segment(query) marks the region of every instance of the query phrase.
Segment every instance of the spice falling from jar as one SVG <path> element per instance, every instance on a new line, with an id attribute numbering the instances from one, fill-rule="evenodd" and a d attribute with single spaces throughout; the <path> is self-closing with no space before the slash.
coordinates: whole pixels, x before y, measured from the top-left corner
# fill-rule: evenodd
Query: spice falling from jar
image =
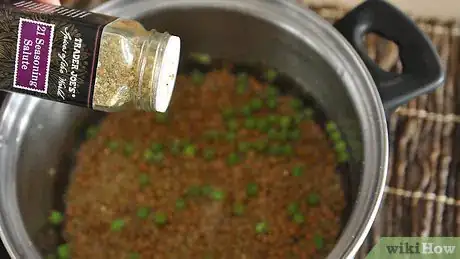
<path id="1" fill-rule="evenodd" d="M 136 21 L 119 19 L 106 26 L 102 35 L 93 96 L 93 109 L 110 112 L 125 110 L 137 110 L 165 112 L 169 104 L 173 91 L 177 73 L 180 53 L 180 39 L 167 33 L 160 33 L 154 30 L 146 31 L 143 26 Z"/>

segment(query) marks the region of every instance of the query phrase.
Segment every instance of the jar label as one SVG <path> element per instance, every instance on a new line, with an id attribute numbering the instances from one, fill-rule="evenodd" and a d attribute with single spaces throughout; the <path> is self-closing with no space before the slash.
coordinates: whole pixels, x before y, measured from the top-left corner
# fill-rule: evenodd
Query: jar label
<path id="1" fill-rule="evenodd" d="M 21 1 L 11 5 L 4 4 L 0 5 L 0 60 L 0 89 L 25 94 L 60 102 L 92 108 L 92 97 L 95 80 L 101 34 L 104 26 L 118 18 L 84 11 L 28 1 Z"/>
<path id="2" fill-rule="evenodd" d="M 21 18 L 20 19 L 19 24 L 15 63 L 14 82 L 13 87 L 40 93 L 47 93 L 48 87 L 48 76 L 50 64 L 52 44 L 54 29 L 54 25 L 42 22 Z"/>

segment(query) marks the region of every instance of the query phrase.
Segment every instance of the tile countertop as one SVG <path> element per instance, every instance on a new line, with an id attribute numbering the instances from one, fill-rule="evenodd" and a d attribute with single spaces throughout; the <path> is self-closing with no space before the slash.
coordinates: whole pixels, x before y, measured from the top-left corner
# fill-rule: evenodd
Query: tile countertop
<path id="1" fill-rule="evenodd" d="M 425 17 L 434 17 L 447 20 L 455 19 L 456 21 L 460 21 L 460 0 L 386 0 L 389 2 L 397 6 L 404 11 L 411 14 L 411 15 Z M 307 3 L 326 4 L 332 4 L 350 7 L 352 7 L 359 3 L 365 0 L 299 0 Z"/>

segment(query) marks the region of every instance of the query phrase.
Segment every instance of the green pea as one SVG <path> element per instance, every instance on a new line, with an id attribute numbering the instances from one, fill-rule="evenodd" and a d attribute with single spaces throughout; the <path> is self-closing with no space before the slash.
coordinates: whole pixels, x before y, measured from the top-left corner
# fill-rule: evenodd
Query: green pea
<path id="1" fill-rule="evenodd" d="M 213 200 L 217 201 L 221 201 L 225 199 L 225 193 L 221 190 L 213 190 L 210 195 Z"/>
<path id="2" fill-rule="evenodd" d="M 295 223 L 299 224 L 303 224 L 305 221 L 305 217 L 300 213 L 295 213 L 292 217 L 292 219 Z"/>
<path id="3" fill-rule="evenodd" d="M 345 151 L 343 152 L 341 152 L 337 154 L 337 160 L 339 163 L 343 163 L 348 161 L 349 160 L 349 156 L 347 152 Z"/>
<path id="4" fill-rule="evenodd" d="M 340 141 L 342 141 L 341 133 L 338 131 L 333 131 L 335 132 L 330 132 L 329 135 L 331 140 L 336 143 Z"/>
<path id="5" fill-rule="evenodd" d="M 164 145 L 160 143 L 155 143 L 151 145 L 151 150 L 156 153 L 161 152 L 163 151 L 164 147 Z"/>
<path id="6" fill-rule="evenodd" d="M 280 139 L 279 138 L 279 134 L 277 130 L 273 128 L 269 129 L 269 130 L 267 134 L 269 139 L 274 140 Z"/>
<path id="7" fill-rule="evenodd" d="M 187 196 L 191 196 L 194 197 L 200 196 L 201 192 L 201 187 L 197 185 L 193 185 L 195 186 L 191 186 L 187 189 L 186 194 Z"/>
<path id="8" fill-rule="evenodd" d="M 70 248 L 68 244 L 62 244 L 57 247 L 57 254 L 59 259 L 69 259 L 70 257 Z"/>
<path id="9" fill-rule="evenodd" d="M 296 113 L 298 114 L 293 115 L 293 120 L 295 124 L 299 125 L 304 119 L 304 114 L 300 113 Z"/>
<path id="10" fill-rule="evenodd" d="M 283 155 L 284 151 L 283 146 L 277 144 L 273 144 L 268 147 L 268 153 L 272 155 L 278 156 L 279 155 Z"/>
<path id="11" fill-rule="evenodd" d="M 244 153 L 248 152 L 251 148 L 251 144 L 247 142 L 242 142 L 238 143 L 238 151 Z"/>
<path id="12" fill-rule="evenodd" d="M 139 253 L 134 252 L 130 252 L 128 255 L 128 259 L 140 259 L 140 257 Z"/>
<path id="13" fill-rule="evenodd" d="M 222 110 L 222 117 L 225 119 L 229 119 L 234 117 L 235 115 L 235 111 L 231 108 L 226 108 Z"/>
<path id="14" fill-rule="evenodd" d="M 208 185 L 204 185 L 203 187 L 202 185 L 200 192 L 205 196 L 210 196 L 212 194 L 213 190 L 212 186 Z"/>
<path id="15" fill-rule="evenodd" d="M 270 124 L 274 124 L 278 122 L 279 119 L 277 115 L 272 115 L 274 114 L 270 115 L 267 117 L 267 119 Z"/>
<path id="16" fill-rule="evenodd" d="M 273 97 L 277 97 L 279 95 L 279 91 L 276 86 L 272 85 L 269 85 L 266 90 L 266 92 L 267 96 L 273 98 Z"/>
<path id="17" fill-rule="evenodd" d="M 292 175 L 296 177 L 299 177 L 303 175 L 303 170 L 304 170 L 303 166 L 295 166 L 292 170 Z"/>
<path id="18" fill-rule="evenodd" d="M 335 148 L 336 152 L 345 152 L 347 147 L 346 148 L 346 143 L 344 141 L 340 140 L 341 141 L 337 141 L 335 144 Z"/>
<path id="19" fill-rule="evenodd" d="M 58 211 L 54 210 L 52 210 L 48 218 L 49 222 L 54 225 L 58 225 L 62 223 L 64 219 L 64 217 L 62 213 Z"/>
<path id="20" fill-rule="evenodd" d="M 233 206 L 233 214 L 237 216 L 242 216 L 244 214 L 245 208 L 244 204 L 236 202 Z"/>
<path id="21" fill-rule="evenodd" d="M 271 82 L 275 81 L 276 78 L 278 74 L 276 70 L 272 69 L 269 69 L 265 71 L 264 77 L 267 81 L 271 83 Z"/>
<path id="22" fill-rule="evenodd" d="M 247 118 L 244 123 L 244 127 L 247 129 L 255 129 L 257 127 L 256 120 L 253 118 Z"/>
<path id="23" fill-rule="evenodd" d="M 265 102 L 267 102 L 267 107 L 270 109 L 276 109 L 277 107 L 277 100 L 273 98 L 274 99 L 269 99 Z"/>
<path id="24" fill-rule="evenodd" d="M 209 161 L 214 159 L 216 155 L 216 151 L 215 150 L 210 148 L 207 148 L 203 150 L 203 157 L 207 160 Z"/>
<path id="25" fill-rule="evenodd" d="M 268 223 L 264 221 L 260 222 L 258 222 L 255 227 L 256 233 L 259 234 L 264 234 L 268 232 Z"/>
<path id="26" fill-rule="evenodd" d="M 139 218 L 143 219 L 147 219 L 149 215 L 150 211 L 149 208 L 145 207 L 142 207 L 138 208 L 138 209 L 136 213 Z"/>
<path id="27" fill-rule="evenodd" d="M 320 202 L 320 196 L 316 193 L 310 193 L 307 198 L 307 201 L 308 205 L 313 206 L 317 206 Z"/>
<path id="28" fill-rule="evenodd" d="M 192 71 L 191 76 L 192 83 L 196 86 L 199 86 L 203 84 L 205 80 L 205 75 L 201 72 L 198 70 L 196 69 Z"/>
<path id="29" fill-rule="evenodd" d="M 313 238 L 313 240 L 315 247 L 317 250 L 321 250 L 324 246 L 324 238 L 319 234 L 315 234 Z"/>
<path id="30" fill-rule="evenodd" d="M 90 139 L 97 137 L 97 136 L 99 132 L 99 127 L 97 126 L 90 126 L 86 131 L 86 136 L 89 140 Z"/>
<path id="31" fill-rule="evenodd" d="M 122 219 L 117 219 L 113 221 L 111 225 L 111 230 L 115 232 L 119 232 L 120 231 L 124 228 L 125 224 L 125 221 Z"/>
<path id="32" fill-rule="evenodd" d="M 167 222 L 167 215 L 165 213 L 161 212 L 156 212 L 154 215 L 154 223 L 158 225 L 158 226 L 162 226 L 166 224 Z"/>
<path id="33" fill-rule="evenodd" d="M 247 73 L 238 73 L 236 77 L 236 80 L 237 84 L 247 84 L 249 79 L 249 77 Z"/>
<path id="34" fill-rule="evenodd" d="M 289 128 L 292 124 L 292 118 L 288 116 L 281 116 L 280 120 L 279 124 L 280 123 L 281 128 L 285 129 Z"/>
<path id="35" fill-rule="evenodd" d="M 310 108 L 306 108 L 304 111 L 304 115 L 306 120 L 312 120 L 314 117 L 314 110 Z"/>
<path id="36" fill-rule="evenodd" d="M 288 213 L 289 215 L 293 215 L 298 212 L 299 212 L 300 208 L 300 206 L 298 202 L 292 202 L 290 203 L 289 203 L 287 207 Z"/>
<path id="37" fill-rule="evenodd" d="M 124 153 L 126 156 L 130 156 L 134 153 L 135 149 L 134 144 L 130 143 L 125 143 L 124 148 Z"/>
<path id="38" fill-rule="evenodd" d="M 166 123 L 168 119 L 168 114 L 166 112 L 162 113 L 161 112 L 157 112 L 155 115 L 155 119 L 157 123 Z"/>
<path id="39" fill-rule="evenodd" d="M 242 115 L 247 116 L 251 116 L 253 111 L 251 107 L 248 105 L 242 107 L 240 112 L 241 112 Z"/>
<path id="40" fill-rule="evenodd" d="M 290 132 L 288 130 L 284 129 L 283 129 L 279 132 L 278 133 L 278 140 L 282 141 L 285 142 L 283 141 L 287 141 L 289 140 Z"/>
<path id="41" fill-rule="evenodd" d="M 186 207 L 186 203 L 184 199 L 180 198 L 176 200 L 175 206 L 177 210 L 182 210 Z"/>
<path id="42" fill-rule="evenodd" d="M 225 139 L 230 142 L 232 142 L 236 140 L 236 136 L 237 136 L 235 132 L 227 132 L 225 135 Z"/>
<path id="43" fill-rule="evenodd" d="M 236 119 L 232 119 L 227 122 L 227 126 L 228 130 L 233 131 L 237 131 L 238 129 L 238 121 Z"/>
<path id="44" fill-rule="evenodd" d="M 149 162 L 152 162 L 154 159 L 155 153 L 150 149 L 146 149 L 148 150 L 145 150 L 143 155 L 144 159 L 145 160 Z"/>
<path id="45" fill-rule="evenodd" d="M 291 103 L 291 107 L 295 110 L 300 110 L 303 106 L 303 104 L 301 100 L 294 98 L 293 100 L 292 98 L 290 105 Z"/>
<path id="46" fill-rule="evenodd" d="M 218 140 L 221 135 L 222 135 L 219 131 L 215 130 L 209 130 L 204 133 L 204 137 L 211 140 Z"/>
<path id="47" fill-rule="evenodd" d="M 268 141 L 264 139 L 260 139 L 260 140 L 255 141 L 253 144 L 254 149 L 259 152 L 265 151 L 267 149 L 268 145 Z"/>
<path id="48" fill-rule="evenodd" d="M 282 155 L 288 156 L 292 156 L 294 153 L 294 149 L 291 144 L 286 144 L 281 146 L 282 151 Z"/>
<path id="49" fill-rule="evenodd" d="M 196 146 L 192 145 L 193 144 L 189 144 L 184 147 L 183 152 L 184 156 L 189 157 L 194 157 L 196 154 L 197 150 Z"/>
<path id="50" fill-rule="evenodd" d="M 210 65 L 212 63 L 212 59 L 210 55 L 205 53 L 192 53 L 189 55 L 190 59 L 191 59 L 196 62 L 203 65 Z"/>
<path id="51" fill-rule="evenodd" d="M 144 151 L 144 160 L 148 161 L 146 162 L 156 163 L 161 162 L 163 160 L 164 156 L 162 153 L 156 153 L 151 150 L 152 149 L 148 149 Z"/>
<path id="52" fill-rule="evenodd" d="M 263 105 L 263 103 L 262 99 L 258 98 L 255 98 L 251 100 L 249 104 L 251 109 L 255 111 L 257 111 L 261 109 L 262 109 Z"/>
<path id="53" fill-rule="evenodd" d="M 231 153 L 227 158 L 227 165 L 229 166 L 233 166 L 239 163 L 241 160 L 238 154 L 236 153 Z"/>
<path id="54" fill-rule="evenodd" d="M 238 84 L 236 87 L 236 93 L 239 94 L 244 94 L 246 91 L 247 86 L 243 84 Z"/>
<path id="55" fill-rule="evenodd" d="M 331 122 L 327 122 L 326 125 L 326 130 L 329 134 L 330 133 L 338 131 L 337 125 L 334 122 L 330 121 Z"/>
<path id="56" fill-rule="evenodd" d="M 250 183 L 248 184 L 247 184 L 246 188 L 246 192 L 247 196 L 252 197 L 256 196 L 258 193 L 259 189 L 257 184 L 255 183 Z"/>
<path id="57" fill-rule="evenodd" d="M 300 130 L 296 130 L 298 129 L 294 130 L 291 130 L 288 134 L 288 139 L 291 140 L 299 140 L 301 138 L 301 134 Z"/>
<path id="58" fill-rule="evenodd" d="M 141 186 L 141 187 L 145 187 L 146 186 L 150 183 L 150 179 L 148 175 L 146 174 L 141 174 L 139 177 L 139 182 Z"/>
<path id="59" fill-rule="evenodd" d="M 152 155 L 152 160 L 149 162 L 157 163 L 161 162 L 164 158 L 164 154 L 160 152 L 158 153 L 154 153 L 153 157 Z"/>
<path id="60" fill-rule="evenodd" d="M 108 141 L 107 145 L 108 149 L 110 149 L 112 151 L 116 151 L 119 147 L 120 146 L 118 141 L 110 140 L 112 141 Z"/>
<path id="61" fill-rule="evenodd" d="M 262 118 L 257 120 L 256 125 L 257 129 L 262 132 L 267 132 L 271 129 L 269 121 L 266 119 L 262 119 Z"/>

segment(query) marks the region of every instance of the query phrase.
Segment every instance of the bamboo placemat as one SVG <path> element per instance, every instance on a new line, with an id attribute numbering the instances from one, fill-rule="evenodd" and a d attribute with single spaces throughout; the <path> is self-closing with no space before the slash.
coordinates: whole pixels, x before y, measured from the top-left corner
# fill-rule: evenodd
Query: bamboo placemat
<path id="1" fill-rule="evenodd" d="M 459 72 L 459 27 L 453 22 L 439 21 L 435 19 L 414 18 L 418 24 L 432 40 L 440 55 L 443 65 L 446 70 L 446 84 L 431 94 L 422 96 L 399 108 L 390 118 L 390 133 L 394 139 L 391 146 L 390 167 L 385 198 L 371 231 L 357 256 L 362 259 L 382 236 L 460 236 L 460 173 L 459 159 L 460 145 L 459 114 L 460 102 L 458 94 Z M 397 47 L 390 43 L 382 41 L 375 37 L 368 37 L 368 54 L 384 69 L 395 71 L 401 71 L 401 64 L 399 60 Z M 337 7 L 311 6 L 321 16 L 332 22 L 342 17 L 348 11 Z"/>

